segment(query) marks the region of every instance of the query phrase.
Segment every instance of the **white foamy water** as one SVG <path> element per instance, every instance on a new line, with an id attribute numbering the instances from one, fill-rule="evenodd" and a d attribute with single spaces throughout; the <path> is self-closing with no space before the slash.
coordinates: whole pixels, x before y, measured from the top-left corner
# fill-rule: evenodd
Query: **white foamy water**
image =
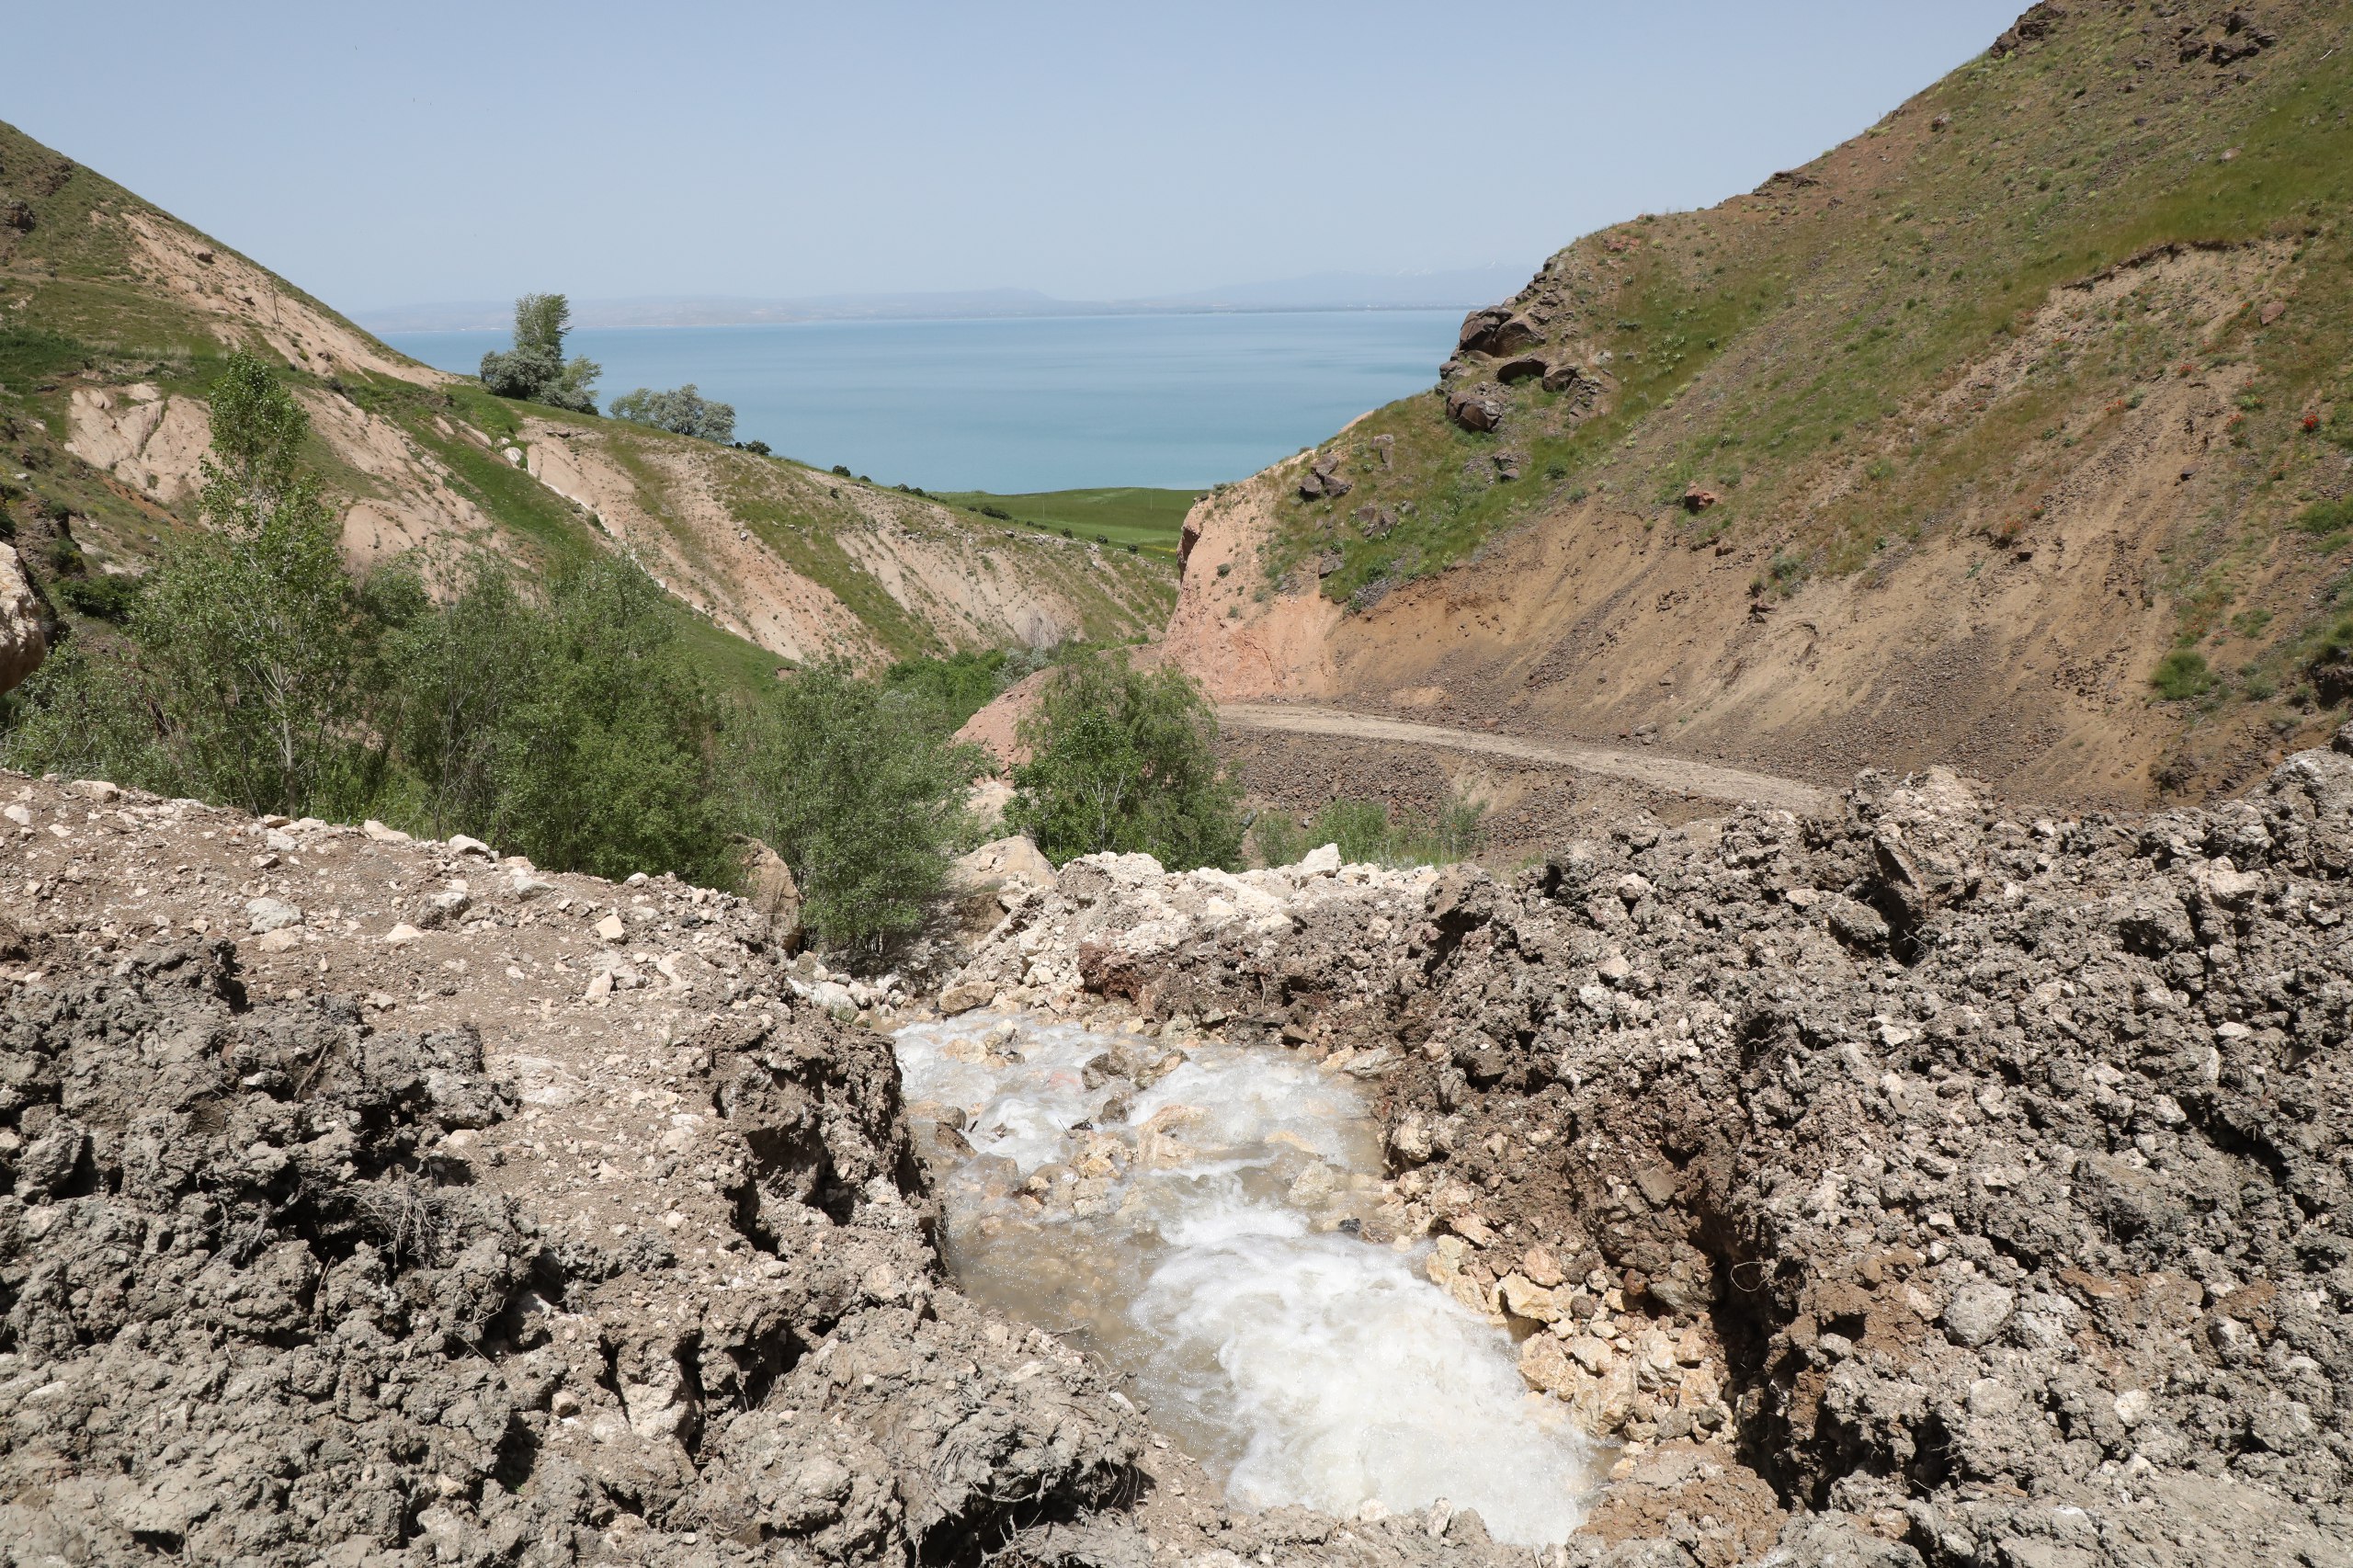
<path id="1" fill-rule="evenodd" d="M 946 1184 L 949 1262 L 969 1295 L 1053 1332 L 1074 1335 L 1132 1378 L 1158 1425 L 1223 1476 L 1231 1501 L 1248 1508 L 1299 1504 L 1347 1515 L 1376 1501 L 1399 1513 L 1441 1501 L 1477 1511 L 1495 1539 L 1528 1545 L 1563 1540 L 1579 1521 L 1590 1453 L 1554 1403 L 1525 1390 L 1508 1335 L 1427 1281 L 1420 1250 L 1370 1244 L 1352 1233 L 1381 1201 L 1378 1136 L 1355 1085 L 1283 1050 L 1201 1043 L 1185 1047 L 1038 1019 L 967 1017 L 901 1030 L 896 1050 L 920 1132 L 930 1104 L 963 1113 L 968 1153 Z"/>

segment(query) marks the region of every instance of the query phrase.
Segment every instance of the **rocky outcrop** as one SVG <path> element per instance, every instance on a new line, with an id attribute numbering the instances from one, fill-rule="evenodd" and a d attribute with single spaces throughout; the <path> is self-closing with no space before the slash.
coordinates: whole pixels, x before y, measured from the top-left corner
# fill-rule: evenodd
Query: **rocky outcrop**
<path id="1" fill-rule="evenodd" d="M 149 497 L 170 505 L 193 497 L 200 483 L 199 463 L 209 451 L 210 438 L 207 406 L 199 400 L 166 396 L 153 383 L 135 383 L 117 388 L 78 387 L 70 394 L 68 450 Z"/>
<path id="2" fill-rule="evenodd" d="M 1949 775 L 1861 780 L 1829 822 L 1758 810 L 1674 831 L 1636 824 L 1502 881 L 1467 868 L 1410 874 L 1324 864 L 1279 873 L 1165 875 L 1134 858 L 1074 862 L 1057 891 L 1017 907 L 961 980 L 1035 1006 L 1116 998 L 1153 1017 L 1208 1018 L 1368 1068 L 1383 1085 L 1402 1229 L 1441 1238 L 1432 1265 L 1464 1300 L 1523 1324 L 1527 1377 L 1627 1444 L 1629 1476 L 1654 1452 L 1729 1436 L 1741 1486 L 1767 1485 L 1793 1512 L 1779 1540 L 1790 1562 L 2344 1562 L 2353 1466 L 2340 1395 L 2353 1359 L 2353 956 L 2340 937 L 2353 890 L 2353 735 L 2338 749 L 2296 755 L 2246 801 L 2135 820 L 2010 818 Z"/>
<path id="3" fill-rule="evenodd" d="M 1507 306 L 1488 307 L 1468 314 L 1459 337 L 1459 352 L 1500 357 L 1509 356 L 1541 341 L 1544 335 L 1535 323 Z"/>
<path id="4" fill-rule="evenodd" d="M 48 645 L 42 610 L 12 545 L 0 544 L 0 692 L 11 689 L 37 669 L 46 657 Z"/>
<path id="5" fill-rule="evenodd" d="M 1446 392 L 1446 405 L 1449 415 L 1455 423 L 1469 430 L 1485 432 L 1495 430 L 1502 423 L 1510 404 L 1499 384 L 1481 382 L 1465 387 L 1450 388 Z"/>
<path id="6" fill-rule="evenodd" d="M 1353 487 L 1353 482 L 1337 471 L 1343 454 L 1336 452 L 1321 452 L 1313 460 L 1306 474 L 1301 479 L 1298 488 L 1301 497 L 1305 500 L 1336 499 L 1346 495 Z"/>

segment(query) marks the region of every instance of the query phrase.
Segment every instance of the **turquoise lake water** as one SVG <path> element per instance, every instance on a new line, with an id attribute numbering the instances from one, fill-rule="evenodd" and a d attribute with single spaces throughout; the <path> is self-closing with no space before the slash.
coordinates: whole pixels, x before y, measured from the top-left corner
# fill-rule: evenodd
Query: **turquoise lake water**
<path id="1" fill-rule="evenodd" d="M 667 388 L 688 382 L 737 408 L 737 437 L 824 468 L 840 462 L 881 483 L 1006 493 L 1109 485 L 1192 488 L 1245 476 L 1330 434 L 1360 413 L 1430 386 L 1457 338 L 1461 312 L 1397 311 L 1097 317 L 579 330 L 569 347 L 602 364 L 602 401 L 640 386 Z M 504 333 L 388 333 L 392 345 L 438 369 L 473 373 L 486 349 L 506 347 Z"/>

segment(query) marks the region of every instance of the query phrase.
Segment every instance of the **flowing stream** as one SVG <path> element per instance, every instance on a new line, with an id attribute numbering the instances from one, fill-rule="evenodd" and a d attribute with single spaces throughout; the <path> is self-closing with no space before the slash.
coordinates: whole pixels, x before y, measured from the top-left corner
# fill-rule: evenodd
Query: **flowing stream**
<path id="1" fill-rule="evenodd" d="M 1400 1513 L 1443 1502 L 1476 1511 L 1495 1540 L 1535 1545 L 1566 1539 L 1592 1482 L 1589 1450 L 1552 1403 L 1525 1390 L 1508 1335 L 1430 1284 L 1421 1270 L 1423 1246 L 1375 1245 L 1358 1233 L 1382 1199 L 1378 1134 L 1356 1083 L 1281 1049 L 1199 1041 L 1186 1046 L 1038 1018 L 970 1016 L 901 1029 L 895 1047 L 918 1127 L 938 1116 L 963 1131 L 942 1131 L 949 1264 L 967 1294 L 1008 1314 L 1076 1339 L 1132 1378 L 1156 1425 L 1222 1478 L 1231 1503 L 1248 1509 L 1299 1504 L 1346 1516 L 1376 1502 Z"/>

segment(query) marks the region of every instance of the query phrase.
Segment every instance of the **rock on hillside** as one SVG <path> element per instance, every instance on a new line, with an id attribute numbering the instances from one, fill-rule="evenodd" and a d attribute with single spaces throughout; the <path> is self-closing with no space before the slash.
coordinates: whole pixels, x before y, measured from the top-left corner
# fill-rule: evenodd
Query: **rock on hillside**
<path id="1" fill-rule="evenodd" d="M 1990 51 L 1823 157 L 1706 211 L 1643 217 L 1577 240 L 1508 301 L 1470 315 L 1437 383 L 1201 506 L 1169 647 L 1227 698 L 1306 694 L 1372 710 L 1549 737 L 1601 739 L 1657 724 L 1686 752 L 1836 785 L 1858 767 L 1950 765 L 2032 798 L 2143 806 L 2162 792 L 2227 792 L 2332 729 L 2344 697 L 2336 558 L 2353 473 L 2353 290 L 2347 290 L 2353 129 L 2300 108 L 2353 89 L 2345 4 L 2190 12 L 2105 3 L 2038 6 Z"/>
<path id="2" fill-rule="evenodd" d="M 14 687 L 40 665 L 47 653 L 47 637 L 40 605 L 24 574 L 18 556 L 12 547 L 0 543 L 0 693 Z"/>
<path id="3" fill-rule="evenodd" d="M 2341 936 L 2353 901 L 2353 733 L 2337 748 L 2293 756 L 2247 801 L 2143 818 L 2012 819 L 1949 775 L 1862 778 L 1832 822 L 1757 810 L 1668 832 L 1638 822 L 1502 881 L 1469 868 L 1408 874 L 1313 861 L 1281 873 L 1165 875 L 1142 857 L 1082 859 L 1014 909 L 950 991 L 954 1000 L 1086 1011 L 1112 997 L 1151 1017 L 1284 1041 L 1381 1086 L 1394 1196 L 1367 1236 L 1434 1234 L 1433 1278 L 1526 1335 L 1522 1373 L 1623 1449 L 1619 1482 L 1571 1550 L 1572 1562 L 1753 1562 L 1756 1488 L 1788 1510 L 1775 1562 L 1953 1565 L 2353 1562 L 2353 1453 L 2342 1398 L 2353 1360 L 2353 958 Z"/>

